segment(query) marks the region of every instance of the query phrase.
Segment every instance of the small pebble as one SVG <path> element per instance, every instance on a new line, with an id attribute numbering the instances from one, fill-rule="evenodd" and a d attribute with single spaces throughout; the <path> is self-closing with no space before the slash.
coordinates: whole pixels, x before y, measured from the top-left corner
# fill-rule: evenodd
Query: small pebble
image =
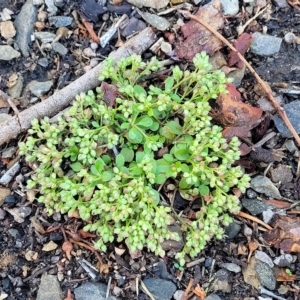
<path id="1" fill-rule="evenodd" d="M 291 153 L 294 153 L 297 149 L 293 140 L 288 140 L 285 144 L 286 149 Z"/>
<path id="2" fill-rule="evenodd" d="M 267 264 L 272 268 L 274 267 L 274 264 L 272 260 L 265 252 L 257 250 L 256 252 L 255 250 L 255 258 L 256 258 L 263 262 Z"/>
<path id="3" fill-rule="evenodd" d="M 289 289 L 284 285 L 282 283 L 278 289 L 278 293 L 281 295 L 286 295 L 284 294 L 288 293 Z"/>
<path id="4" fill-rule="evenodd" d="M 237 273 L 241 272 L 241 267 L 236 264 L 232 263 L 223 263 L 219 266 L 226 269 L 232 272 Z"/>
<path id="5" fill-rule="evenodd" d="M 38 64 L 43 67 L 46 68 L 49 64 L 48 60 L 46 58 L 42 58 L 38 60 Z"/>
<path id="6" fill-rule="evenodd" d="M 53 17 L 49 17 L 49 21 L 50 25 L 54 25 L 56 28 L 69 26 L 70 25 L 72 24 L 73 18 L 65 16 L 51 16 Z"/>
<path id="7" fill-rule="evenodd" d="M 257 198 L 257 194 L 253 189 L 249 188 L 248 190 L 247 188 L 246 194 L 249 199 L 252 199 Z"/>
<path id="8" fill-rule="evenodd" d="M 91 49 L 95 51 L 98 47 L 100 45 L 96 44 L 98 43 L 92 42 L 90 46 Z"/>
<path id="9" fill-rule="evenodd" d="M 109 19 L 109 14 L 107 13 L 102 15 L 102 20 L 104 21 L 108 21 Z"/>

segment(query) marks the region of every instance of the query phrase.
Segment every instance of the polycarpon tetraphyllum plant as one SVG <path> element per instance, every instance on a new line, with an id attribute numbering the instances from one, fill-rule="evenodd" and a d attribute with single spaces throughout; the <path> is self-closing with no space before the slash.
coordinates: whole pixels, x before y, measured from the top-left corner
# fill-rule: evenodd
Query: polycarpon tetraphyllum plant
<path id="1" fill-rule="evenodd" d="M 239 213 L 239 199 L 232 191 L 234 187 L 244 193 L 249 181 L 249 176 L 244 174 L 240 167 L 232 165 L 240 156 L 238 139 L 234 137 L 229 143 L 222 136 L 222 128 L 213 124 L 210 112 L 209 100 L 217 98 L 220 93 L 226 93 L 225 84 L 229 81 L 221 71 L 212 72 L 207 55 L 203 52 L 194 57 L 194 71 L 181 71 L 178 65 L 174 67 L 171 75 L 162 83 L 151 85 L 142 79 L 160 69 L 162 64 L 154 57 L 148 62 L 143 62 L 140 56 L 134 55 L 120 60 L 116 65 L 108 58 L 99 79 L 115 85 L 118 89 L 118 95 L 115 106 L 108 106 L 105 102 L 100 88 L 77 96 L 68 112 L 52 125 L 47 117 L 40 121 L 34 119 L 26 143 L 21 143 L 20 148 L 21 153 L 26 155 L 26 160 L 36 165 L 36 172 L 27 183 L 27 189 L 39 189 L 38 201 L 44 203 L 49 214 L 56 212 L 72 214 L 77 211 L 82 219 L 88 222 L 83 230 L 96 232 L 99 237 L 95 244 L 96 248 L 106 252 L 108 242 L 125 242 L 130 250 L 134 251 L 145 247 L 159 255 L 165 255 L 160 243 L 169 238 L 178 239 L 177 234 L 169 231 L 168 227 L 174 220 L 170 206 L 160 204 L 161 196 L 157 189 L 167 181 L 172 181 L 185 197 L 200 198 L 203 206 L 196 214 L 196 219 L 188 221 L 182 219 L 180 223 L 185 235 L 186 242 L 181 252 L 176 257 L 183 266 L 186 254 L 195 257 L 213 237 L 221 239 L 224 233 L 222 226 L 228 225 L 231 221 L 230 214 Z M 165 154 L 160 155 L 162 147 Z"/>

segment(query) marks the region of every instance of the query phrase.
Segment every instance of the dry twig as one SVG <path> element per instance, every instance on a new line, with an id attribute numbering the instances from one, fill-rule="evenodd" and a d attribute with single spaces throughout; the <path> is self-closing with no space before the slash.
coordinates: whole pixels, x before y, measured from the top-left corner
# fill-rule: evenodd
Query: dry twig
<path id="1" fill-rule="evenodd" d="M 265 223 L 261 220 L 255 217 L 243 212 L 239 212 L 238 216 L 240 216 L 240 217 L 248 219 L 257 223 L 261 225 L 270 230 L 274 229 L 269 225 Z"/>

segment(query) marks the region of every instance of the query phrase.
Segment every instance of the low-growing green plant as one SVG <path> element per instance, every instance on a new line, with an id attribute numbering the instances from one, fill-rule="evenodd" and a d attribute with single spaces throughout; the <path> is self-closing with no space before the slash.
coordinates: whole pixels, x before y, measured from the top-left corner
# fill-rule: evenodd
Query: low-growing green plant
<path id="1" fill-rule="evenodd" d="M 159 205 L 160 197 L 158 187 L 171 179 L 183 194 L 201 198 L 202 206 L 195 220 L 189 222 L 181 221 L 182 228 L 186 233 L 186 242 L 184 248 L 177 255 L 180 264 L 184 264 L 184 257 L 187 253 L 194 258 L 212 237 L 222 238 L 223 234 L 222 224 L 226 227 L 231 221 L 230 213 L 237 213 L 239 209 L 239 199 L 231 192 L 234 187 L 244 191 L 249 181 L 249 176 L 244 175 L 240 167 L 231 165 L 240 157 L 238 138 L 234 138 L 228 143 L 222 136 L 222 128 L 212 123 L 209 100 L 217 98 L 220 93 L 226 93 L 225 85 L 228 80 L 222 71 L 209 72 L 211 68 L 206 53 L 196 54 L 194 61 L 194 71 L 181 71 L 178 66 L 174 67 L 171 75 L 164 82 L 153 85 L 141 84 L 144 77 L 161 68 L 161 64 L 155 57 L 145 64 L 137 54 L 123 59 L 116 65 L 108 58 L 99 79 L 108 81 L 117 87 L 119 94 L 113 107 L 108 106 L 103 100 L 103 94 L 99 88 L 94 92 L 78 95 L 67 113 L 54 124 L 50 123 L 48 118 L 33 121 L 27 141 L 20 145 L 20 152 L 25 154 L 27 161 L 36 163 L 36 172 L 27 183 L 28 189 L 39 188 L 40 194 L 38 201 L 45 204 L 47 211 L 51 214 L 57 211 L 71 215 L 74 211 L 78 211 L 81 218 L 89 222 L 84 229 L 97 232 L 99 238 L 94 246 L 105 252 L 107 242 L 124 241 L 132 251 L 146 247 L 157 254 L 164 255 L 161 244 L 165 239 L 178 238 L 176 234 L 169 231 L 167 226 L 173 222 L 171 207 Z"/>

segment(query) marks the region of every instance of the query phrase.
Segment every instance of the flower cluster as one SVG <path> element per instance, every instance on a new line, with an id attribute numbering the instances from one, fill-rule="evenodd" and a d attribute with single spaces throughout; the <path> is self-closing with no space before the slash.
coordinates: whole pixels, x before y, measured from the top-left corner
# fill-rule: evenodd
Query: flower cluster
<path id="1" fill-rule="evenodd" d="M 231 222 L 230 214 L 239 212 L 239 200 L 232 192 L 232 187 L 244 191 L 248 184 L 250 178 L 242 173 L 242 169 L 232 165 L 240 156 L 238 139 L 234 138 L 228 143 L 222 136 L 222 129 L 212 123 L 208 101 L 225 92 L 225 83 L 229 81 L 222 72 L 211 72 L 208 57 L 204 52 L 195 56 L 194 63 L 195 71 L 181 71 L 178 66 L 174 67 L 171 75 L 163 83 L 147 86 L 138 85 L 142 78 L 161 67 L 160 62 L 154 58 L 146 64 L 140 57 L 135 55 L 121 60 L 116 66 L 109 58 L 99 78 L 117 86 L 119 93 L 115 107 L 108 107 L 104 101 L 101 90 L 78 95 L 69 111 L 53 125 L 47 118 L 40 121 L 34 119 L 27 141 L 19 146 L 21 153 L 26 155 L 26 161 L 36 162 L 37 168 L 35 173 L 27 183 L 28 188 L 38 188 L 40 192 L 38 200 L 44 204 L 50 214 L 59 211 L 70 215 L 77 211 L 82 219 L 88 222 L 84 230 L 95 231 L 99 237 L 95 246 L 105 252 L 108 242 L 124 241 L 131 250 L 146 248 L 163 256 L 162 242 L 168 238 L 178 239 L 177 235 L 168 230 L 168 226 L 173 222 L 171 208 L 159 205 L 161 196 L 156 189 L 168 179 L 173 181 L 184 195 L 202 198 L 202 207 L 197 213 L 197 219 L 187 223 L 182 222 L 182 230 L 186 231 L 186 243 L 182 251 L 176 257 L 183 265 L 185 254 L 195 257 L 212 237 L 223 238 L 223 227 Z M 159 154 L 163 147 L 165 155 Z"/>

